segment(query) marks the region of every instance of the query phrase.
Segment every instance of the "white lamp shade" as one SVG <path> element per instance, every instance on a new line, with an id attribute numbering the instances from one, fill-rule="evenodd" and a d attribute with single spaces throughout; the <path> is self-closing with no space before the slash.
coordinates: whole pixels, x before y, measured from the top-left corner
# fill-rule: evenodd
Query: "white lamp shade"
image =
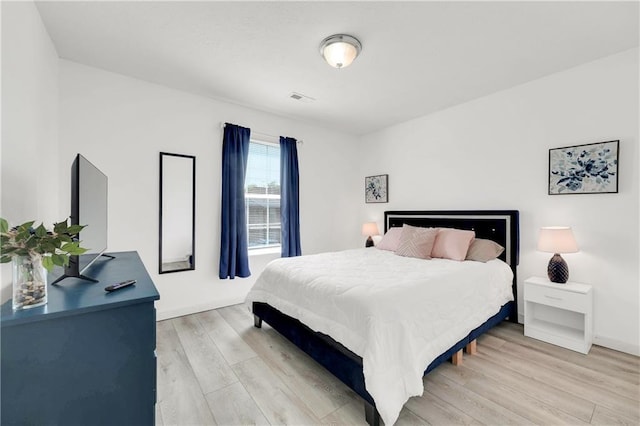
<path id="1" fill-rule="evenodd" d="M 376 222 L 367 222 L 369 223 L 364 223 L 362 226 L 362 235 L 364 236 L 368 236 L 379 235 L 378 227 Z"/>
<path id="2" fill-rule="evenodd" d="M 574 253 L 579 251 L 575 238 L 570 227 L 541 227 L 539 235 L 537 249 L 540 251 L 554 253 Z"/>
<path id="3" fill-rule="evenodd" d="M 357 55 L 357 50 L 353 45 L 346 43 L 338 42 L 327 46 L 324 50 L 324 57 L 327 62 L 330 65 L 336 68 L 343 68 L 349 66 L 353 61 Z"/>
<path id="4" fill-rule="evenodd" d="M 334 68 L 344 68 L 350 65 L 359 54 L 361 49 L 361 43 L 355 38 L 345 34 L 337 34 L 326 38 L 320 45 L 320 52 L 327 63 Z"/>

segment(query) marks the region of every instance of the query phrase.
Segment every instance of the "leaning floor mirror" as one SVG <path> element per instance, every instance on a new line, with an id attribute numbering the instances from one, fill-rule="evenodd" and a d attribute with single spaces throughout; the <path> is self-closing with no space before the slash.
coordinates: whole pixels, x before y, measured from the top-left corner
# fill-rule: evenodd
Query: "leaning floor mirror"
<path id="1" fill-rule="evenodd" d="M 195 269 L 195 196 L 196 192 L 195 181 L 195 156 L 171 153 L 160 152 L 159 162 L 160 166 L 159 185 L 159 274 Z"/>

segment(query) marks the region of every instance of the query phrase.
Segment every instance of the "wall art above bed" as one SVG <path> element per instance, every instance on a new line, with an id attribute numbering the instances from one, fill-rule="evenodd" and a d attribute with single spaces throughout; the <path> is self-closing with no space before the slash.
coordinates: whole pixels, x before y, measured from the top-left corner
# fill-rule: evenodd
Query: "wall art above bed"
<path id="1" fill-rule="evenodd" d="M 388 203 L 388 174 L 383 174 L 385 175 L 380 175 L 365 177 L 365 203 Z"/>
<path id="2" fill-rule="evenodd" d="M 618 156 L 619 140 L 610 141 L 574 146 L 549 149 L 549 182 L 548 195 L 575 194 L 618 193 Z"/>

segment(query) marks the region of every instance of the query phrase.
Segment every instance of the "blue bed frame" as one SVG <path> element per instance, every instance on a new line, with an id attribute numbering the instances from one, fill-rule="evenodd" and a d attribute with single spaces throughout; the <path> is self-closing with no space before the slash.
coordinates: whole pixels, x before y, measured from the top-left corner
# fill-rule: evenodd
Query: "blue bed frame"
<path id="1" fill-rule="evenodd" d="M 447 227 L 472 230 L 476 231 L 476 237 L 494 240 L 506 248 L 500 258 L 510 266 L 514 275 L 512 286 L 515 301 L 503 305 L 498 313 L 493 316 L 430 363 L 425 370 L 426 374 L 451 357 L 485 332 L 505 319 L 516 323 L 518 319 L 516 267 L 519 261 L 519 212 L 515 210 L 477 210 L 473 211 L 450 210 L 446 211 L 385 211 L 385 232 L 392 227 L 399 227 L 405 224 L 424 227 Z M 365 385 L 361 358 L 327 335 L 312 330 L 296 319 L 285 314 L 265 303 L 253 302 L 254 325 L 259 328 L 264 321 L 323 366 L 355 392 L 364 399 L 366 421 L 371 425 L 380 425 L 380 417 L 375 407 L 375 402 L 366 390 Z"/>

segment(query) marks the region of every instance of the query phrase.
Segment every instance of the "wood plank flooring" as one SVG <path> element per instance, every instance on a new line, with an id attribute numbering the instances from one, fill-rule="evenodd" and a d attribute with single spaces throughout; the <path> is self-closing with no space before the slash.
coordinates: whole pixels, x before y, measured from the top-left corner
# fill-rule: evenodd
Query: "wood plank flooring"
<path id="1" fill-rule="evenodd" d="M 156 409 L 156 425 L 365 425 L 363 401 L 338 380 L 266 324 L 260 329 L 253 328 L 253 317 L 243 304 L 163 321 L 157 323 L 158 397 Z M 396 425 L 640 425 L 640 358 L 595 346 L 587 356 L 523 336 L 522 325 L 503 323 L 478 339 L 477 355 L 465 355 L 461 367 L 446 362 L 424 377 L 425 392 L 422 396 L 412 398 L 406 403 Z"/>

